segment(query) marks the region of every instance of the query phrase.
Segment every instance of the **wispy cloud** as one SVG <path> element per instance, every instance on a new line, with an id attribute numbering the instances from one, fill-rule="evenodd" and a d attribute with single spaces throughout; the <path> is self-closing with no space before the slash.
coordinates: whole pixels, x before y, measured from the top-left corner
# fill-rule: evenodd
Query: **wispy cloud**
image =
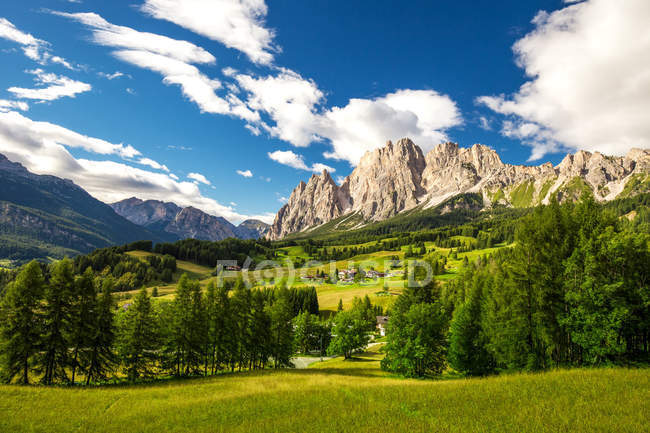
<path id="1" fill-rule="evenodd" d="M 9 111 L 14 109 L 18 109 L 22 111 L 26 111 L 29 110 L 29 106 L 26 102 L 0 99 L 0 112 L 4 112 Z"/>
<path id="2" fill-rule="evenodd" d="M 170 171 L 166 165 L 158 163 L 158 162 L 149 158 L 140 158 L 138 161 L 139 164 L 148 166 L 155 169 L 160 170 L 167 172 L 169 172 Z"/>
<path id="3" fill-rule="evenodd" d="M 78 21 L 91 29 L 93 43 L 119 49 L 112 53 L 116 58 L 141 68 L 157 72 L 163 76 L 163 84 L 180 86 L 183 95 L 198 105 L 201 111 L 210 113 L 236 116 L 251 122 L 259 121 L 259 115 L 248 108 L 237 96 L 230 94 L 223 97 L 216 93 L 223 85 L 218 79 L 210 78 L 198 70 L 195 64 L 213 64 L 217 61 L 214 56 L 201 47 L 186 41 L 178 40 L 161 35 L 145 32 L 141 32 L 131 28 L 110 23 L 96 13 L 75 13 L 53 12 L 54 14 Z"/>
<path id="4" fill-rule="evenodd" d="M 189 173 L 187 177 L 188 178 L 200 183 L 207 185 L 211 185 L 211 182 L 203 175 L 199 173 Z"/>
<path id="5" fill-rule="evenodd" d="M 46 41 L 36 38 L 32 35 L 18 29 L 15 25 L 5 18 L 0 18 L 0 38 L 12 41 L 21 45 L 23 52 L 27 57 L 42 65 L 49 63 L 59 64 L 71 70 L 76 68 L 63 58 L 51 53 L 50 44 Z"/>
<path id="6" fill-rule="evenodd" d="M 304 157 L 289 150 L 285 151 L 278 150 L 273 152 L 269 152 L 268 155 L 270 159 L 279 163 L 296 169 L 310 171 L 317 173 L 321 173 L 324 169 L 331 173 L 337 171 L 333 168 L 321 163 L 315 163 L 309 166 L 304 162 Z"/>
<path id="7" fill-rule="evenodd" d="M 253 177 L 253 174 L 251 170 L 236 170 L 236 173 L 246 178 L 250 178 Z"/>
<path id="8" fill-rule="evenodd" d="M 221 43 L 230 48 L 238 50 L 247 55 L 253 63 L 269 65 L 273 62 L 273 52 L 281 51 L 273 42 L 274 32 L 266 27 L 264 21 L 268 10 L 264 0 L 145 0 L 142 10 L 147 14 L 158 19 L 167 20 L 201 35 Z"/>
<path id="9" fill-rule="evenodd" d="M 52 73 L 47 73 L 41 69 L 34 69 L 27 72 L 35 76 L 36 84 L 44 87 L 34 88 L 9 87 L 7 90 L 12 93 L 18 98 L 25 99 L 31 99 L 41 101 L 52 101 L 64 97 L 70 97 L 74 98 L 77 94 L 87 92 L 93 89 L 90 84 L 74 80 L 64 76 L 59 76 Z"/>

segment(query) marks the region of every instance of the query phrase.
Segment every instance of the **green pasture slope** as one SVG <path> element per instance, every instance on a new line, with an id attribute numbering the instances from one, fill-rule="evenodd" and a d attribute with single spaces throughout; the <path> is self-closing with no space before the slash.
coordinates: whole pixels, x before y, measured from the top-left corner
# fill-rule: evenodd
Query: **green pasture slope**
<path id="1" fill-rule="evenodd" d="M 273 370 L 230 374 L 204 379 L 177 380 L 132 386 L 111 386 L 88 388 L 0 386 L 0 431 L 7 432 L 266 432 L 571 432 L 646 432 L 650 430 L 650 375 L 649 371 L 617 368 L 568 370 L 531 374 L 517 374 L 481 379 L 425 380 L 403 379 L 389 376 L 379 369 L 380 354 L 375 351 L 347 361 L 336 359 L 315 364 L 307 370 Z"/>

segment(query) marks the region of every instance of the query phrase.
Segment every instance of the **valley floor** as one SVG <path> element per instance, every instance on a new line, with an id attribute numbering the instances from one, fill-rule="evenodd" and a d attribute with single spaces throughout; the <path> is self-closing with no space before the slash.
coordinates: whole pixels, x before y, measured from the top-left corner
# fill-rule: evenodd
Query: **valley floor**
<path id="1" fill-rule="evenodd" d="M 650 432 L 650 371 L 621 369 L 565 370 L 536 374 L 517 374 L 483 379 L 429 380 L 407 380 L 389 376 L 379 369 L 380 354 L 372 347 L 369 352 L 347 361 L 338 358 L 311 365 L 308 369 L 271 371 L 235 374 L 205 379 L 177 380 L 137 386 L 111 386 L 83 389 L 6 386 L 0 387 L 0 432 L 255 432 L 259 431 L 280 432 L 490 432 Z"/>

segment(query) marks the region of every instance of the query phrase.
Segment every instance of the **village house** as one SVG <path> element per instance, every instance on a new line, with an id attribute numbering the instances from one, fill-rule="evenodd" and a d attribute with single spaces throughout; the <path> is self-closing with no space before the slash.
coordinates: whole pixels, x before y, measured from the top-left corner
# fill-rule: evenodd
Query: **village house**
<path id="1" fill-rule="evenodd" d="M 389 316 L 376 316 L 376 327 L 382 337 L 386 335 L 386 326 L 388 322 L 389 318 Z"/>

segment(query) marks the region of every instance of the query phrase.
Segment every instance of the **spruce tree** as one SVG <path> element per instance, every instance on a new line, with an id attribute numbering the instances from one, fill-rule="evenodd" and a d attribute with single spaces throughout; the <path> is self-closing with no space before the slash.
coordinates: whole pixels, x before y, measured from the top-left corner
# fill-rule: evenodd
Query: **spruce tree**
<path id="1" fill-rule="evenodd" d="M 29 384 L 29 371 L 32 366 L 33 360 L 39 349 L 40 331 L 37 318 L 39 304 L 43 294 L 44 280 L 40 266 L 37 261 L 32 261 L 21 270 L 16 277 L 15 281 L 8 286 L 0 303 L 0 377 L 4 383 L 8 383 L 18 376 L 21 384 Z"/>
<path id="2" fill-rule="evenodd" d="M 271 351 L 275 368 L 290 366 L 290 359 L 293 354 L 293 326 L 292 319 L 293 315 L 286 290 L 280 292 L 280 294 L 275 302 L 268 309 L 271 325 L 270 333 L 271 339 Z"/>
<path id="3" fill-rule="evenodd" d="M 450 328 L 449 364 L 457 371 L 471 375 L 487 375 L 495 370 L 495 362 L 487 347 L 488 342 L 481 325 L 482 317 L 482 304 L 483 298 L 480 288 L 471 293 L 467 301 L 458 308 L 454 313 Z"/>
<path id="4" fill-rule="evenodd" d="M 41 318 L 43 326 L 42 339 L 43 343 L 39 358 L 39 367 L 43 372 L 42 383 L 49 385 L 56 380 L 69 381 L 65 368 L 70 365 L 70 358 L 69 345 L 70 325 L 72 321 L 72 303 L 74 291 L 74 271 L 73 262 L 66 258 L 52 265 L 50 281 L 45 290 L 43 312 Z"/>
<path id="5" fill-rule="evenodd" d="M 97 299 L 93 270 L 89 266 L 82 275 L 76 278 L 71 311 L 70 335 L 69 338 L 72 350 L 70 368 L 71 366 L 71 383 L 75 384 L 77 371 L 80 366 L 80 358 L 83 358 L 84 354 L 79 352 L 86 351 L 89 346 L 95 323 L 96 315 Z"/>
<path id="6" fill-rule="evenodd" d="M 87 350 L 82 361 L 84 367 L 86 378 L 86 385 L 90 384 L 91 381 L 104 380 L 112 369 L 116 362 L 116 356 L 113 350 L 113 346 L 115 341 L 114 314 L 115 301 L 112 294 L 114 287 L 114 281 L 112 277 L 108 275 L 102 282 L 102 287 L 101 294 L 98 300 L 94 319 Z"/>
<path id="7" fill-rule="evenodd" d="M 119 316 L 118 350 L 124 370 L 128 379 L 133 382 L 143 377 L 152 377 L 157 357 L 156 351 L 159 347 L 156 318 L 147 291 L 144 287 L 138 293 L 127 310 Z"/>

